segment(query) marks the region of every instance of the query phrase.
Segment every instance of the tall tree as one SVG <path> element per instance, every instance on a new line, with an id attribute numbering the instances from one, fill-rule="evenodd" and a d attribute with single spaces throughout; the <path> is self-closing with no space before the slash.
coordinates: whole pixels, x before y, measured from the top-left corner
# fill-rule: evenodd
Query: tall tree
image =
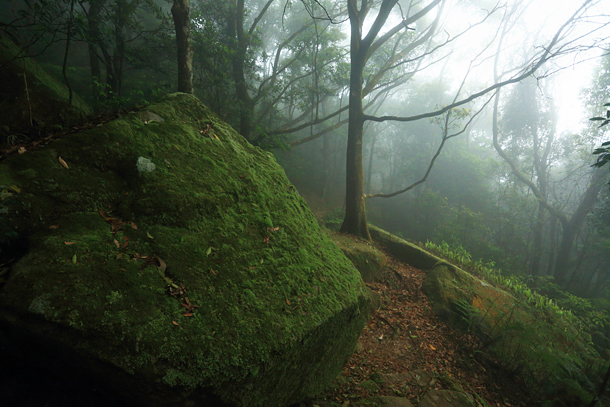
<path id="1" fill-rule="evenodd" d="M 175 27 L 177 46 L 178 74 L 178 91 L 186 93 L 194 93 L 193 82 L 193 71 L 192 67 L 193 53 L 191 42 L 191 31 L 190 4 L 190 0 L 174 0 L 171 10 Z"/>
<path id="2" fill-rule="evenodd" d="M 408 117 L 386 116 L 377 117 L 364 114 L 362 110 L 362 70 L 371 54 L 383 43 L 410 24 L 420 19 L 439 5 L 438 15 L 442 13 L 444 1 L 434 0 L 413 15 L 406 18 L 377 39 L 376 38 L 389 16 L 392 9 L 397 4 L 397 0 L 383 0 L 379 7 L 378 13 L 367 35 L 362 38 L 362 26 L 370 5 L 366 0 L 362 0 L 360 10 L 356 0 L 348 0 L 348 7 L 352 36 L 350 44 L 351 61 L 350 84 L 350 115 L 348 131 L 346 195 L 346 214 L 341 231 L 355 234 L 366 239 L 370 239 L 366 218 L 363 190 L 362 161 L 362 130 L 364 122 L 368 120 L 380 122 L 385 121 L 412 121 L 441 115 L 455 108 L 466 104 L 488 93 L 507 85 L 518 82 L 532 75 L 549 60 L 570 50 L 570 41 L 565 34 L 586 11 L 594 0 L 585 0 L 558 30 L 553 37 L 535 56 L 512 71 L 517 73 L 482 90 L 433 112 Z M 508 27 L 514 25 L 518 15 L 511 11 L 502 21 L 503 33 L 506 34 Z M 434 22 L 428 26 L 428 32 L 434 32 L 436 27 Z M 384 196 L 393 196 L 396 194 L 387 194 Z"/>
<path id="3" fill-rule="evenodd" d="M 363 128 L 365 119 L 362 101 L 362 96 L 364 79 L 363 74 L 366 63 L 374 52 L 382 45 L 399 32 L 407 30 L 409 25 L 419 20 L 440 4 L 442 0 L 432 0 L 425 8 L 400 22 L 383 35 L 377 38 L 398 0 L 383 0 L 380 5 L 377 16 L 367 34 L 363 37 L 363 25 L 366 17 L 372 6 L 367 0 L 362 0 L 359 8 L 357 0 L 348 0 L 348 14 L 351 28 L 350 51 L 349 114 L 346 177 L 346 211 L 345 218 L 341 227 L 342 232 L 357 235 L 370 241 L 370 235 L 368 229 L 364 199 L 363 160 L 362 154 L 363 144 Z"/>

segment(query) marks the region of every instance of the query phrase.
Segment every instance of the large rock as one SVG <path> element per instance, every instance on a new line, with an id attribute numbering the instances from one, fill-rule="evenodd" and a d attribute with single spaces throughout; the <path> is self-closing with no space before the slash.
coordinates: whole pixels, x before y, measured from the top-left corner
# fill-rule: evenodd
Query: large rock
<path id="1" fill-rule="evenodd" d="M 587 376 L 592 370 L 583 366 L 593 366 L 597 362 L 595 352 L 587 342 L 587 337 L 576 329 L 575 318 L 567 316 L 561 309 L 541 306 L 545 300 L 541 297 L 531 296 L 529 301 L 536 302 L 535 306 L 456 267 L 445 263 L 440 263 L 427 273 L 422 288 L 437 315 L 449 322 L 479 334 L 483 341 L 483 348 L 492 355 L 496 363 L 509 372 L 518 372 L 527 379 L 532 390 L 538 390 L 544 399 L 556 398 L 568 405 L 578 405 L 589 398 L 588 393 L 594 391 L 594 385 Z M 436 400 L 430 400 L 429 406 L 444 405 Z"/>
<path id="2" fill-rule="evenodd" d="M 13 263 L 0 292 L 0 326 L 8 337 L 26 338 L 72 360 L 76 365 L 106 382 L 106 386 L 150 406 L 175 405 L 285 406 L 316 395 L 335 377 L 351 354 L 365 321 L 368 298 L 358 272 L 319 227 L 304 202 L 270 154 L 252 146 L 212 114 L 192 95 L 176 94 L 143 112 L 129 114 L 122 118 L 60 140 L 40 150 L 14 156 L 0 163 L 0 255 L 21 247 L 25 253 Z"/>
<path id="3" fill-rule="evenodd" d="M 78 95 L 74 94 L 70 104 L 68 87 L 63 83 L 58 81 L 47 73 L 35 60 L 24 56 L 24 52 L 14 43 L 7 38 L 0 36 L 0 136 L 12 144 L 34 139 L 48 131 L 60 130 L 64 127 L 81 120 L 90 113 L 90 109 Z M 27 134 L 28 138 L 21 138 L 21 134 Z"/>

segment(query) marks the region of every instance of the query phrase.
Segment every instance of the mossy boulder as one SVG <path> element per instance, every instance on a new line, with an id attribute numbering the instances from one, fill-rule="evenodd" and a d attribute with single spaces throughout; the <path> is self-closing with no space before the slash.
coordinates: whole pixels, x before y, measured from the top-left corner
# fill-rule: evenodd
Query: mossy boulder
<path id="1" fill-rule="evenodd" d="M 126 393 L 149 406 L 180 405 L 283 406 L 314 396 L 334 379 L 351 354 L 367 317 L 368 293 L 357 271 L 319 226 L 304 202 L 270 154 L 253 147 L 191 95 L 175 94 L 144 112 L 138 112 L 59 140 L 39 150 L 13 156 L 0 163 L 0 238 L 3 242 L 1 255 L 18 243 L 26 253 L 13 263 L 4 284 L 0 284 L 0 328 L 71 355 L 75 361 L 119 393 Z"/>
<path id="2" fill-rule="evenodd" d="M 31 58 L 26 57 L 24 52 L 17 45 L 7 38 L 0 36 L 0 144 L 24 141 L 19 139 L 18 134 L 27 134 L 29 139 L 35 138 L 44 132 L 60 130 L 64 127 L 83 119 L 87 115 L 91 113 L 90 109 L 84 101 L 77 95 L 73 93 L 72 104 L 69 103 L 69 91 L 65 84 L 57 80 L 46 72 L 36 61 Z"/>
<path id="3" fill-rule="evenodd" d="M 383 245 L 387 250 L 390 253 L 398 259 L 414 267 L 424 270 L 430 269 L 439 262 L 443 262 L 444 260 L 415 245 L 371 224 L 368 225 L 371 237 L 377 242 Z"/>
<path id="4" fill-rule="evenodd" d="M 387 263 L 387 258 L 385 254 L 373 247 L 368 243 L 356 241 L 348 236 L 338 233 L 331 233 L 331 237 L 344 254 L 352 263 L 360 273 L 362 278 L 366 282 L 373 282 L 378 281 L 382 278 L 384 268 Z"/>
<path id="5" fill-rule="evenodd" d="M 461 269 L 447 264 L 440 263 L 428 272 L 422 285 L 422 289 L 428 298 L 436 314 L 447 321 L 455 325 L 476 325 L 477 330 L 488 332 L 499 323 L 508 322 L 507 316 L 523 315 L 524 311 L 516 299 L 507 292 L 497 288 Z"/>
<path id="6" fill-rule="evenodd" d="M 375 396 L 364 399 L 359 402 L 354 403 L 354 406 L 359 407 L 413 407 L 413 405 L 407 398 L 391 396 Z"/>
<path id="7" fill-rule="evenodd" d="M 587 336 L 577 329 L 580 325 L 573 317 L 558 308 L 535 306 L 519 297 L 486 282 L 455 266 L 440 263 L 427 272 L 422 287 L 437 316 L 453 324 L 478 334 L 484 343 L 483 348 L 491 354 L 499 366 L 510 372 L 518 371 L 531 388 L 540 392 L 543 399 L 558 397 L 568 405 L 578 405 L 588 399 L 587 392 L 593 391 L 594 387 L 587 376 L 597 364 L 598 357 L 592 347 L 587 342 Z M 444 405 L 436 400 L 429 400 L 428 406 Z M 451 399 L 448 405 L 457 405 Z"/>
<path id="8" fill-rule="evenodd" d="M 422 398 L 418 404 L 418 407 L 475 407 L 476 405 L 472 396 L 466 393 L 452 390 L 429 390 Z"/>

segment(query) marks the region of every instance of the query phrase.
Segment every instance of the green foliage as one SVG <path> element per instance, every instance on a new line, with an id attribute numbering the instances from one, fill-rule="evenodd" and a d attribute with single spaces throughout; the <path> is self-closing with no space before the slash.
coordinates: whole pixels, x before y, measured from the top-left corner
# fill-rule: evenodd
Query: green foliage
<path id="1" fill-rule="evenodd" d="M 564 292 L 565 301 L 556 301 L 537 292 L 526 285 L 521 277 L 502 276 L 492 263 L 485 264 L 473 260 L 471 255 L 460 246 L 452 248 L 445 242 L 439 245 L 428 242 L 425 248 L 513 294 L 516 300 L 510 307 L 496 305 L 496 300 L 481 308 L 482 302 L 461 298 L 451 304 L 468 331 L 478 333 L 482 339 L 482 345 L 478 352 L 491 355 L 504 371 L 524 378 L 531 389 L 543 389 L 539 394 L 542 399 L 560 399 L 563 405 L 579 404 L 590 399 L 597 376 L 605 368 L 590 343 L 590 336 L 584 332 L 598 329 L 600 325 L 587 318 L 582 318 L 567 310 L 563 309 L 561 305 L 570 305 L 585 312 L 592 311 L 592 306 L 588 301 Z M 544 284 L 559 290 L 545 279 Z"/>
<path id="2" fill-rule="evenodd" d="M 597 162 L 592 166 L 598 167 L 602 167 L 610 161 L 610 141 L 607 141 L 602 144 L 600 148 L 596 148 L 593 152 L 594 155 L 598 155 Z M 602 121 L 600 128 L 609 124 L 610 122 L 610 109 L 607 109 L 605 117 L 594 117 L 589 120 L 593 121 Z M 603 107 L 609 107 L 610 103 L 606 103 Z"/>
<path id="3" fill-rule="evenodd" d="M 438 245 L 431 242 L 426 242 L 425 249 L 431 252 L 492 283 L 498 285 L 522 299 L 535 308 L 542 310 L 551 314 L 560 316 L 576 326 L 580 326 L 581 322 L 570 310 L 566 310 L 559 306 L 556 301 L 533 290 L 525 283 L 523 276 L 510 275 L 506 276 L 502 274 L 501 270 L 496 268 L 494 261 L 484 263 L 480 260 L 473 260 L 472 256 L 460 245 L 451 247 L 445 241 Z"/>
<path id="4" fill-rule="evenodd" d="M 345 217 L 345 213 L 344 209 L 340 208 L 336 208 L 328 214 L 323 217 L 323 221 L 325 222 L 326 227 L 332 230 L 337 231 L 339 230 L 342 224 Z"/>

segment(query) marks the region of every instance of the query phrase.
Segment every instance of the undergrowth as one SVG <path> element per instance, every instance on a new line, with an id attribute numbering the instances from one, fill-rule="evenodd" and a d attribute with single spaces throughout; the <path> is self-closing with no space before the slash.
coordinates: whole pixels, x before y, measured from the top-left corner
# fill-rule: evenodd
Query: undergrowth
<path id="1" fill-rule="evenodd" d="M 589 402 L 602 373 L 606 368 L 606 362 L 599 357 L 600 347 L 593 345 L 590 334 L 607 327 L 608 315 L 603 311 L 596 311 L 590 301 L 564 292 L 548 281 L 537 281 L 537 287 L 553 288 L 556 295 L 554 300 L 532 288 L 522 276 L 503 275 L 493 262 L 476 261 L 462 246 L 451 247 L 445 242 L 438 244 L 426 242 L 426 249 L 486 281 L 511 293 L 517 300 L 512 307 L 503 309 L 493 302 L 485 308 L 475 306 L 474 300 L 460 299 L 454 305 L 467 329 L 480 335 L 483 343 L 477 352 L 490 355 L 508 377 L 518 376 L 525 380 L 528 388 L 540 397 L 543 405 L 554 406 L 584 405 Z"/>

